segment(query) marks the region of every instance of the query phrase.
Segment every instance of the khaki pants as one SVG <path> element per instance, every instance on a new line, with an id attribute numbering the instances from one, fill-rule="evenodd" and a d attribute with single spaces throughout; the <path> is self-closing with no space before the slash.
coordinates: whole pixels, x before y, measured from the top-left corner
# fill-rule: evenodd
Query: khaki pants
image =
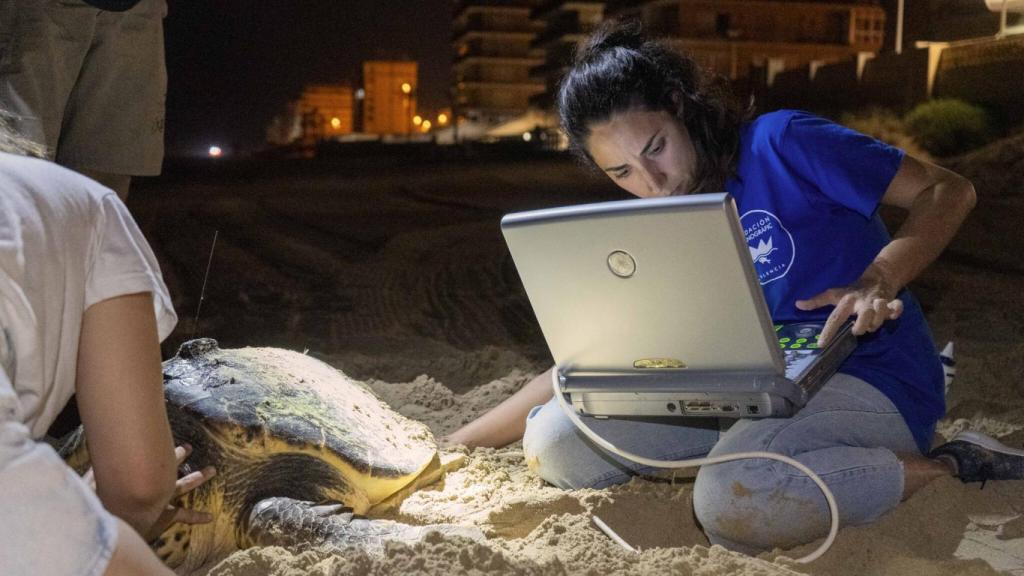
<path id="1" fill-rule="evenodd" d="M 163 21 L 167 9 L 165 0 L 144 0 L 126 12 L 101 11 L 79 0 L 0 0 L 0 108 L 13 116 L 14 129 L 47 147 L 51 159 L 71 169 L 139 176 L 159 174 L 163 157 L 164 113 L 166 93 L 166 69 L 164 64 Z"/>

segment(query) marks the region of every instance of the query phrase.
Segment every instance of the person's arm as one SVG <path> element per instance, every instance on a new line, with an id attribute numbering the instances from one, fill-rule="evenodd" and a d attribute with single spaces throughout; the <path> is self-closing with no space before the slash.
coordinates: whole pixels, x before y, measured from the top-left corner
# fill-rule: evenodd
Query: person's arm
<path id="1" fill-rule="evenodd" d="M 89 307 L 83 315 L 77 365 L 76 395 L 90 453 L 98 496 L 109 511 L 125 521 L 141 534 L 147 534 L 164 511 L 174 492 L 176 475 L 175 451 L 165 408 L 159 343 L 151 293 L 145 292 L 103 300 Z"/>
<path id="2" fill-rule="evenodd" d="M 955 173 L 928 162 L 906 155 L 903 159 L 897 172 L 885 192 L 881 203 L 903 208 L 909 211 L 906 221 L 853 285 L 833 288 L 806 300 L 796 301 L 797 308 L 811 310 L 828 305 L 837 307 L 830 315 L 822 332 L 822 343 L 828 342 L 849 316 L 857 315 L 852 332 L 858 335 L 877 330 L 886 320 L 897 318 L 902 312 L 902 303 L 897 297 L 898 292 L 921 273 L 947 246 L 976 202 L 975 190 L 969 181 Z"/>
<path id="3" fill-rule="evenodd" d="M 548 370 L 534 378 L 513 395 L 489 411 L 443 439 L 442 443 L 451 445 L 457 444 L 469 447 L 502 447 L 521 439 L 525 431 L 527 414 L 533 407 L 547 403 L 553 396 L 551 384 L 551 371 Z"/>

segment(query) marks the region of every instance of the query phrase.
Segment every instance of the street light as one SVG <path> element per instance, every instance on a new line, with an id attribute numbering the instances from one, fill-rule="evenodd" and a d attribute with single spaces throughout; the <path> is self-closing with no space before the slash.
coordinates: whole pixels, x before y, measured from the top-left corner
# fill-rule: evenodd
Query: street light
<path id="1" fill-rule="evenodd" d="M 410 101 L 413 88 L 411 84 L 407 82 L 403 82 L 400 86 L 401 91 L 403 95 L 403 116 L 404 120 L 405 134 L 411 133 L 412 129 L 409 123 L 411 107 Z"/>
<path id="2" fill-rule="evenodd" d="M 440 113 L 437 118 L 438 124 L 440 125 L 444 125 L 448 122 L 448 118 L 447 114 L 443 113 Z"/>
<path id="3" fill-rule="evenodd" d="M 419 126 L 423 123 L 423 119 L 420 115 L 417 115 L 413 116 L 412 121 L 414 125 Z"/>

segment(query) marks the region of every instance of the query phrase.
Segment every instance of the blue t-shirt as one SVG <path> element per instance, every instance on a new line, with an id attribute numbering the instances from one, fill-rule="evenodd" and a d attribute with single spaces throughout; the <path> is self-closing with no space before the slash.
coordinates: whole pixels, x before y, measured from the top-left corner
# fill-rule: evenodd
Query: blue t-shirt
<path id="1" fill-rule="evenodd" d="M 810 298 L 828 289 L 854 283 L 891 238 L 875 210 L 902 162 L 903 151 L 841 126 L 802 112 L 783 110 L 762 115 L 742 128 L 737 173 L 725 186 L 735 198 L 759 279 L 773 320 L 780 322 L 826 320 L 833 306 L 807 312 L 796 308 L 795 300 Z M 928 451 L 936 422 L 945 412 L 943 375 L 939 358 L 921 308 L 906 288 L 899 293 L 905 310 L 899 319 L 886 322 L 878 331 L 859 337 L 859 346 L 839 370 L 868 382 L 885 394 L 900 411 L 923 453 Z"/>

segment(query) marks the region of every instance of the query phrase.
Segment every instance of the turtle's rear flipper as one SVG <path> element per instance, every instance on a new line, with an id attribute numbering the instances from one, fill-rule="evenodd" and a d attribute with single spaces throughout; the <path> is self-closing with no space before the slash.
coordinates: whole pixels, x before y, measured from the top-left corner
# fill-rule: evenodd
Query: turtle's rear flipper
<path id="1" fill-rule="evenodd" d="M 373 520 L 352 514 L 351 509 L 338 505 L 316 505 L 310 502 L 281 497 L 265 499 L 256 504 L 249 516 L 248 527 L 245 534 L 246 545 L 276 545 L 290 548 L 329 545 L 341 548 L 353 546 L 374 555 L 382 555 L 386 541 L 400 541 L 411 545 L 421 540 L 429 532 L 436 531 L 448 535 L 455 535 L 477 540 L 483 540 L 483 533 L 475 527 L 444 524 L 416 526 L 385 520 Z"/>

